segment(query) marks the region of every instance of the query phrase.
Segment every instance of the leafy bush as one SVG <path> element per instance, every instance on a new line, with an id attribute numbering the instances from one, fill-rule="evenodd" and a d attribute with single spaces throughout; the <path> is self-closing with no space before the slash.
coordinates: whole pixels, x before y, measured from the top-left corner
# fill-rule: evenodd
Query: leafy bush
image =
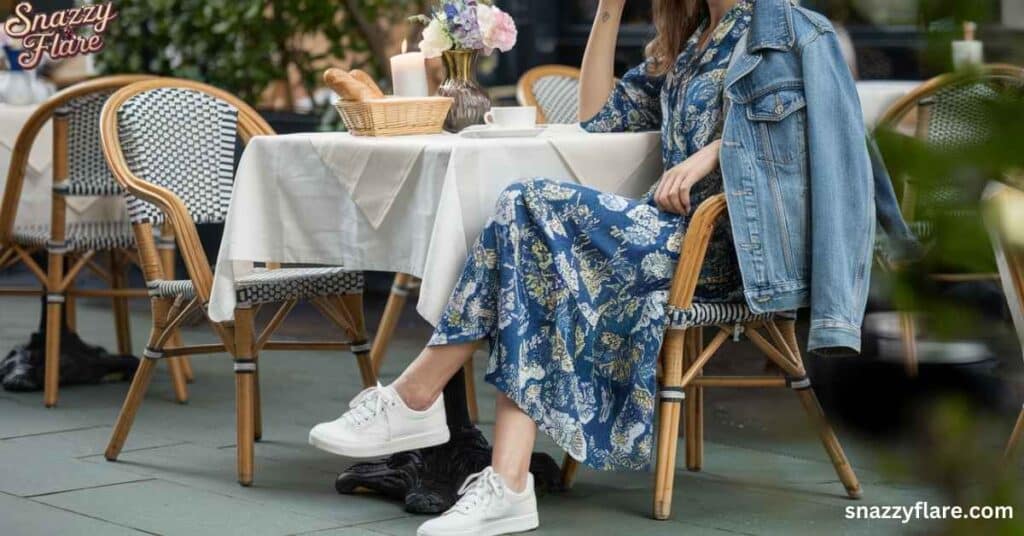
<path id="1" fill-rule="evenodd" d="M 263 90 L 273 81 L 286 79 L 290 69 L 296 69 L 310 95 L 318 84 L 319 73 L 327 60 L 332 59 L 366 69 L 380 76 L 386 74 L 389 27 L 423 6 L 415 0 L 121 0 L 116 4 L 120 14 L 110 29 L 105 50 L 97 56 L 97 64 L 103 73 L 146 73 L 200 80 L 232 92 L 254 104 Z M 311 37 L 320 37 L 327 43 L 323 51 L 309 51 L 304 46 Z"/>

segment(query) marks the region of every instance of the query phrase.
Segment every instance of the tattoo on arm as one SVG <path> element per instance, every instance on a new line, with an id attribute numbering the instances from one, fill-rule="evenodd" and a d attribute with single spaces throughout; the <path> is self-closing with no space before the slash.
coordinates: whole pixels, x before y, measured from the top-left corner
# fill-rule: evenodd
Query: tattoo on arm
<path id="1" fill-rule="evenodd" d="M 601 16 L 601 21 L 602 23 L 606 23 L 610 20 L 611 16 L 611 15 L 608 11 L 604 11 Z"/>

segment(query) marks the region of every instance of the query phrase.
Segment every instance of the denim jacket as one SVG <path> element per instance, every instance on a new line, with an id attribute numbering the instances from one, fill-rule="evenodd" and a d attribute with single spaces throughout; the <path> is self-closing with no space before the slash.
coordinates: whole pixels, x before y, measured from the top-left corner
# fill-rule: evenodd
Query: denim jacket
<path id="1" fill-rule="evenodd" d="M 872 142 L 867 142 L 858 94 L 831 24 L 821 15 L 790 4 L 789 0 L 757 0 L 746 40 L 738 44 L 725 81 L 726 114 L 720 159 L 732 230 L 748 305 L 756 312 L 787 311 L 809 306 L 812 314 L 808 350 L 823 353 L 860 352 L 860 333 L 867 298 L 877 220 L 896 241 L 913 241 L 901 216 L 889 178 Z"/>

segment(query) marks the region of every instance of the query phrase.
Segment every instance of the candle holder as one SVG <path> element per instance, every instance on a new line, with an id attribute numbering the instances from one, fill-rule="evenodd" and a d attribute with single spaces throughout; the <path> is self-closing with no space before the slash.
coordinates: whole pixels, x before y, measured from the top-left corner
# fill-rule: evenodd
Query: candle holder
<path id="1" fill-rule="evenodd" d="M 438 95 L 452 98 L 453 102 L 444 125 L 445 130 L 452 132 L 459 132 L 467 127 L 484 123 L 484 115 L 491 109 L 491 101 L 489 96 L 480 86 L 476 78 L 476 70 L 479 54 L 478 50 L 457 49 L 444 51 L 442 55 L 447 74 L 446 78 L 438 90 Z"/>

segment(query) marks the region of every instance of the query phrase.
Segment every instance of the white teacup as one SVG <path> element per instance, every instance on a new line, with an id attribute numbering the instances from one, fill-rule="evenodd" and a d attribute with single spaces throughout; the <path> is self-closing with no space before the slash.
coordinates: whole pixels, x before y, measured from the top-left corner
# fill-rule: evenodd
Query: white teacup
<path id="1" fill-rule="evenodd" d="M 496 128 L 507 129 L 532 129 L 536 127 L 537 123 L 537 112 L 536 107 L 492 107 L 490 111 L 485 115 L 484 120 L 486 124 Z"/>

